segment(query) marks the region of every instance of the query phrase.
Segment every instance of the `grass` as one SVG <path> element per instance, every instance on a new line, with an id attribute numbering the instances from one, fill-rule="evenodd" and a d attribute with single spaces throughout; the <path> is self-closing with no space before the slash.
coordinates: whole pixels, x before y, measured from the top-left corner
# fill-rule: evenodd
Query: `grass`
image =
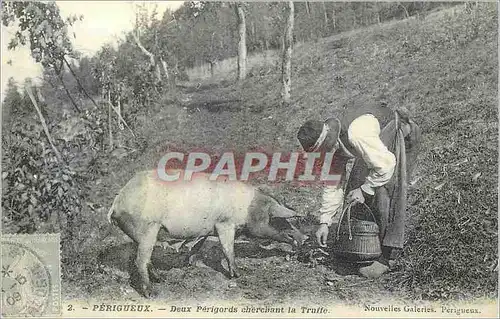
<path id="1" fill-rule="evenodd" d="M 80 285 L 96 276 L 109 283 L 108 271 L 93 266 L 96 248 L 122 243 L 125 238 L 116 229 L 102 242 L 95 240 L 107 232 L 104 217 L 114 195 L 137 170 L 154 167 L 158 159 L 171 147 L 210 149 L 214 152 L 243 151 L 253 147 L 262 147 L 277 151 L 294 151 L 300 149 L 295 136 L 300 125 L 309 118 L 322 119 L 339 113 L 353 102 L 374 100 L 384 91 L 391 106 L 402 105 L 408 107 L 424 132 L 423 148 L 410 192 L 406 242 L 399 270 L 375 283 L 371 282 L 342 291 L 321 287 L 332 298 L 363 298 L 362 290 L 384 294 L 388 292 L 414 299 L 462 299 L 497 296 L 498 225 L 497 220 L 498 139 L 497 86 L 497 20 L 496 3 L 480 3 L 476 11 L 465 13 L 459 7 L 431 14 L 424 19 L 411 19 L 382 25 L 295 46 L 293 58 L 292 104 L 284 107 L 280 101 L 280 70 L 258 57 L 251 64 L 251 76 L 239 83 L 234 83 L 235 71 L 228 62 L 217 72 L 217 79 L 205 79 L 201 70 L 193 70 L 191 74 L 199 76 L 183 92 L 182 103 L 172 104 L 166 99 L 150 107 L 147 115 L 138 116 L 132 123 L 141 138 L 141 150 L 122 160 L 110 160 L 108 176 L 95 186 L 95 193 L 87 200 L 102 205 L 99 211 L 88 212 L 90 221 L 82 226 L 82 232 L 91 231 L 75 252 L 85 257 L 71 261 L 73 266 L 66 266 L 69 285 Z M 298 187 L 284 183 L 271 186 L 276 194 L 289 205 L 314 218 L 320 206 L 321 187 Z M 293 298 L 305 293 L 318 294 L 311 285 L 304 283 Z M 256 260 L 244 258 L 250 273 Z M 129 139 L 125 132 L 121 141 Z M 266 274 L 272 277 L 272 271 L 267 269 Z M 293 282 L 293 272 L 287 272 Z M 264 258 L 263 263 L 269 265 L 270 261 Z M 92 268 L 93 274 L 84 273 Z"/>
<path id="2" fill-rule="evenodd" d="M 215 82 L 218 80 L 227 78 L 228 73 L 236 72 L 237 56 L 220 61 L 214 65 L 213 72 L 213 78 L 210 71 L 210 66 L 207 64 L 195 67 L 186 71 L 191 82 L 204 81 L 211 80 L 209 81 Z M 270 66 L 274 65 L 279 62 L 279 58 L 277 55 L 276 50 L 270 50 L 262 52 L 252 53 L 247 56 L 247 68 L 250 70 L 257 67 Z"/>

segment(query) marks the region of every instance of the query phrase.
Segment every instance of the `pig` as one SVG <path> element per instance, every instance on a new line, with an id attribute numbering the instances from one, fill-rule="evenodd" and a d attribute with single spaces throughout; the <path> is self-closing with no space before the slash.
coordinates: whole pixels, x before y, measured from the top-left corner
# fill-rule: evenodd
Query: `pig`
<path id="1" fill-rule="evenodd" d="M 177 169 L 169 169 L 168 174 L 181 173 L 180 181 L 166 182 L 158 178 L 155 170 L 137 172 L 120 191 L 114 200 L 108 214 L 108 221 L 116 225 L 138 245 L 135 263 L 139 280 L 138 291 L 148 298 L 152 293 L 148 270 L 153 249 L 157 241 L 159 230 L 166 231 L 171 238 L 200 240 L 195 248 L 199 249 L 208 236 L 217 235 L 227 262 L 229 277 L 240 277 L 235 263 L 234 248 L 235 233 L 243 229 L 251 237 L 266 238 L 296 245 L 300 245 L 309 238 L 287 221 L 289 228 L 277 229 L 271 225 L 271 218 L 281 218 L 280 221 L 299 216 L 296 212 L 282 205 L 273 197 L 248 184 L 238 181 L 217 180 L 213 181 L 209 179 L 209 174 L 200 173 L 187 182 L 182 177 L 185 171 Z M 193 249 L 191 255 L 197 250 Z"/>

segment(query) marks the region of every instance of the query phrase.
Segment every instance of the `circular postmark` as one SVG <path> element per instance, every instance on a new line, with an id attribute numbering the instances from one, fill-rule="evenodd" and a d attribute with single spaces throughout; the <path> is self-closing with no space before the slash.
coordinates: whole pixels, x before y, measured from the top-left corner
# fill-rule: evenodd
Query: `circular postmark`
<path id="1" fill-rule="evenodd" d="M 2 241 L 2 263 L 1 276 L 2 280 L 1 295 L 1 308 L 2 316 L 39 316 L 43 314 L 48 306 L 52 288 L 50 272 L 37 253 L 32 249 L 21 244 L 7 241 Z"/>

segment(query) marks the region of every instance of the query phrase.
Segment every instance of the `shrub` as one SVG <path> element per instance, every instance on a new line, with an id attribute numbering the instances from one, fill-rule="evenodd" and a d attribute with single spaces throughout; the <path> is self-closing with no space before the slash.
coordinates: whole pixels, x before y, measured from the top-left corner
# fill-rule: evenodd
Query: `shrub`
<path id="1" fill-rule="evenodd" d="M 30 119 L 30 121 L 20 121 L 13 128 L 11 144 L 4 154 L 3 189 L 2 205 L 4 210 L 3 226 L 9 232 L 17 233 L 56 232 L 62 230 L 70 230 L 73 221 L 81 207 L 82 188 L 73 169 L 58 162 L 54 153 L 48 144 L 40 125 Z"/>

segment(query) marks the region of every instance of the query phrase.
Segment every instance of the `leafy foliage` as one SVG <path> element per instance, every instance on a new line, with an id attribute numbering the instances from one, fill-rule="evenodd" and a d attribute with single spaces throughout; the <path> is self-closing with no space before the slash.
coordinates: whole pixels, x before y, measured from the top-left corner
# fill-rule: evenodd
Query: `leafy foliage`
<path id="1" fill-rule="evenodd" d="M 61 152 L 65 163 L 58 162 L 53 151 L 47 142 L 46 138 L 38 119 L 34 113 L 21 117 L 17 116 L 13 120 L 10 142 L 8 146 L 4 148 L 2 181 L 3 189 L 2 205 L 4 209 L 3 227 L 10 232 L 23 233 L 62 231 L 64 241 L 71 240 L 76 227 L 75 223 L 83 218 L 80 214 L 82 207 L 83 199 L 87 196 L 89 183 L 103 174 L 103 168 L 98 165 L 100 159 L 105 155 L 103 151 L 105 147 L 104 138 L 107 115 L 95 109 L 86 112 L 79 121 L 82 125 L 80 130 L 73 134 L 70 139 L 59 138 L 58 125 L 49 124 L 56 137 L 56 145 Z M 69 128 L 74 130 L 75 125 Z"/>
<path id="2" fill-rule="evenodd" d="M 55 2 L 27 2 L 6 2 L 2 8 L 2 13 L 3 23 L 6 27 L 17 19 L 19 26 L 19 30 L 15 33 L 15 37 L 11 40 L 8 46 L 9 50 L 15 48 L 20 44 L 25 46 L 29 40 L 29 45 L 32 56 L 36 61 L 41 63 L 43 67 L 56 67 L 58 62 L 60 64 L 64 56 L 72 53 L 72 46 L 68 36 L 68 26 L 73 24 L 78 18 L 75 16 L 71 16 L 65 21 L 61 18 L 59 9 Z M 84 19 L 81 15 L 79 18 Z"/>
<path id="3" fill-rule="evenodd" d="M 46 142 L 43 130 L 34 117 L 29 117 L 19 121 L 13 127 L 11 146 L 4 155 L 4 170 L 2 175 L 4 192 L 2 200 L 2 205 L 4 209 L 4 227 L 17 233 L 49 232 L 59 231 L 63 229 L 72 230 L 67 223 L 71 223 L 81 208 L 81 202 L 80 197 L 82 193 L 81 185 L 73 169 L 61 165 L 57 160 L 53 152 Z"/>
<path id="4" fill-rule="evenodd" d="M 9 140 L 11 129 L 11 117 L 22 112 L 23 99 L 21 95 L 18 90 L 17 85 L 13 78 L 9 78 L 6 91 L 5 97 L 2 106 L 2 131 L 3 141 Z"/>

